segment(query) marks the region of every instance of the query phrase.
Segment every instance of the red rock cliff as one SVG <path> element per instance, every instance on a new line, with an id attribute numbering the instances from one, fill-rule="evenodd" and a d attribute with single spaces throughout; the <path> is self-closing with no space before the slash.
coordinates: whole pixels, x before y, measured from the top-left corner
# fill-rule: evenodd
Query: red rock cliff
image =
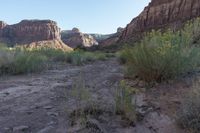
<path id="1" fill-rule="evenodd" d="M 1 21 L 0 22 L 0 30 L 6 27 L 7 24 L 5 22 Z"/>
<path id="2" fill-rule="evenodd" d="M 24 20 L 20 22 L 20 23 L 12 25 L 8 25 L 2 29 L 2 38 L 5 38 L 11 42 L 9 43 L 20 44 L 25 44 L 40 41 L 49 40 L 60 39 L 60 30 L 57 25 L 56 22 L 49 20 Z"/>
<path id="3" fill-rule="evenodd" d="M 121 36 L 119 41 L 123 41 L 127 42 L 133 40 L 139 36 L 142 32 L 151 30 L 152 29 L 156 29 L 166 27 L 172 27 L 177 26 L 193 18 L 198 17 L 200 16 L 200 0 L 152 0 L 150 3 L 143 11 L 139 16 L 133 19 L 131 23 L 127 25 Z"/>
<path id="4" fill-rule="evenodd" d="M 61 38 L 64 43 L 69 44 L 70 47 L 74 48 L 81 47 L 85 47 L 85 48 L 94 46 L 98 45 L 98 43 L 94 38 L 94 37 L 88 34 L 87 34 L 80 32 L 81 31 L 77 28 L 73 28 L 72 30 L 66 30 L 61 32 Z"/>
<path id="5" fill-rule="evenodd" d="M 22 45 L 33 48 L 36 47 L 34 48 L 42 47 L 57 48 L 65 50 L 71 50 L 71 48 L 70 48 L 61 41 L 60 30 L 60 29 L 54 21 L 50 20 L 24 20 L 20 22 L 20 23 L 12 25 L 8 25 L 5 23 L 1 21 L 0 22 L 0 42 L 2 42 L 8 44 L 10 45 L 8 46 Z"/>
<path id="6" fill-rule="evenodd" d="M 31 47 L 35 47 L 42 46 L 42 42 L 45 46 L 48 46 L 48 44 L 53 48 L 61 48 L 70 49 L 70 48 L 66 46 L 68 45 L 64 46 L 65 44 L 61 41 L 60 30 L 60 29 L 54 21 L 50 20 L 24 20 L 20 22 L 20 23 L 12 25 L 7 25 L 3 22 L 0 21 L 0 42 L 2 42 L 10 45 L 13 46 L 17 44 L 23 45 L 26 44 L 31 44 Z"/>

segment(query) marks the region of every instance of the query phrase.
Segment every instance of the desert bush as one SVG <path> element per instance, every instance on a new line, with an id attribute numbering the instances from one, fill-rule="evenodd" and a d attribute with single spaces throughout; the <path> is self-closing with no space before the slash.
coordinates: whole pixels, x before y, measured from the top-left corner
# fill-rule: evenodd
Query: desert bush
<path id="1" fill-rule="evenodd" d="M 10 64 L 9 69 L 10 69 L 9 71 L 13 74 L 19 74 L 28 73 L 39 72 L 46 68 L 47 66 L 47 57 L 43 55 L 31 53 L 29 52 L 16 52 L 15 54 L 14 61 Z"/>
<path id="2" fill-rule="evenodd" d="M 43 49 L 38 49 L 32 50 L 32 52 L 37 53 L 42 55 L 47 56 L 48 59 L 55 62 L 66 62 L 70 63 L 74 65 L 82 65 L 87 63 L 90 62 L 97 60 L 104 60 L 109 57 L 111 56 L 107 56 L 107 54 L 100 52 L 88 52 L 80 50 L 70 51 L 72 52 L 67 52 L 60 50 L 53 49 L 41 48 Z"/>
<path id="3" fill-rule="evenodd" d="M 21 49 L 10 50 L 7 48 L 5 48 L 0 50 L 0 75 L 9 74 L 18 74 L 27 73 L 38 72 L 46 68 L 47 58 L 44 56 L 39 54 L 35 54 L 30 52 L 21 50 Z"/>
<path id="4" fill-rule="evenodd" d="M 122 63 L 125 63 L 126 67 L 126 71 L 128 75 L 132 77 L 137 76 L 143 80 L 147 82 L 152 82 L 156 81 L 159 82 L 164 80 L 171 79 L 175 78 L 193 71 L 199 66 L 200 49 L 197 47 L 191 45 L 191 34 L 184 32 L 179 31 L 175 32 L 169 30 L 162 34 L 160 31 L 153 31 L 146 36 L 144 38 L 141 42 L 132 47 L 125 48 L 121 53 L 121 59 Z"/>
<path id="5" fill-rule="evenodd" d="M 67 58 L 67 56 L 68 52 L 58 49 L 46 48 L 42 48 L 38 49 L 35 49 L 31 50 L 31 54 L 32 53 L 43 55 L 47 57 L 48 59 L 48 60 L 56 62 L 66 62 Z"/>
<path id="6" fill-rule="evenodd" d="M 192 133 L 199 133 L 200 131 L 200 90 L 199 85 L 195 85 L 191 90 L 192 90 L 189 94 L 188 92 L 188 96 L 186 96 L 180 108 L 177 112 L 176 114 L 177 114 L 176 120 L 178 124 L 178 125 Z"/>
<path id="7" fill-rule="evenodd" d="M 197 19 L 194 19 L 190 21 L 187 22 L 181 32 L 183 33 L 181 34 L 185 34 L 189 36 L 190 37 L 189 40 L 193 43 L 198 45 L 199 42 L 200 44 L 199 40 L 200 42 L 200 18 L 195 18 Z"/>
<path id="8" fill-rule="evenodd" d="M 36 49 L 29 49 L 22 47 L 11 48 L 5 47 L 2 45 L 0 45 L 0 75 L 5 74 L 18 74 L 27 73 L 38 72 L 44 69 L 51 64 L 55 62 L 61 62 L 70 63 L 74 65 L 81 65 L 98 60 L 104 60 L 112 56 L 109 55 L 101 52 L 89 52 L 77 50 L 76 51 L 68 52 L 57 49 L 44 48 Z"/>
<path id="9" fill-rule="evenodd" d="M 67 54 L 67 62 L 75 65 L 81 65 L 85 64 L 89 62 L 92 62 L 98 60 L 106 60 L 108 58 L 105 53 L 97 52 L 90 52 L 78 51 L 74 51 Z"/>
<path id="10" fill-rule="evenodd" d="M 125 81 L 121 81 L 117 89 L 116 88 L 115 101 L 115 111 L 116 113 L 121 115 L 131 123 L 129 124 L 133 124 L 135 123 L 137 118 L 136 117 L 136 109 L 135 104 L 132 99 L 134 93 L 135 93 L 133 89 L 130 87 L 126 85 Z"/>
<path id="11" fill-rule="evenodd" d="M 14 60 L 14 53 L 10 52 L 7 51 L 9 50 L 4 50 L 6 49 L 1 47 L 0 50 L 0 75 L 3 75 L 9 72 L 9 69 L 8 69 L 11 64 Z"/>

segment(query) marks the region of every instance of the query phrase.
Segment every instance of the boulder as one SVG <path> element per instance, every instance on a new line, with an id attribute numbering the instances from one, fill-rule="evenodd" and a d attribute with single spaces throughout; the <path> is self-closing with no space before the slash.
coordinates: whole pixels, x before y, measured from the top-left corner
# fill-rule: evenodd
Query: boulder
<path id="1" fill-rule="evenodd" d="M 119 27 L 118 29 L 117 27 L 117 32 L 113 34 L 108 38 L 106 38 L 106 39 L 101 41 L 100 44 L 100 48 L 104 48 L 105 46 L 105 48 L 116 44 L 119 39 L 119 38 L 121 35 L 124 29 L 124 28 Z"/>
<path id="2" fill-rule="evenodd" d="M 69 44 L 69 46 L 73 48 L 82 47 L 91 47 L 95 45 L 98 45 L 98 43 L 94 38 L 94 37 L 88 34 L 87 34 L 80 32 L 81 31 L 77 28 L 73 28 L 72 30 L 66 30 L 61 32 L 61 38 L 64 43 Z"/>

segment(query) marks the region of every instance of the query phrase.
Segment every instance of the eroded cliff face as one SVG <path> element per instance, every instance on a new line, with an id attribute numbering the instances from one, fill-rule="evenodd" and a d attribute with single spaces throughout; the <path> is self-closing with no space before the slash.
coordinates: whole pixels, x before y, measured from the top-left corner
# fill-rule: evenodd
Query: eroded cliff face
<path id="1" fill-rule="evenodd" d="M 5 22 L 1 21 L 0 22 L 0 30 L 6 27 L 7 24 Z"/>
<path id="2" fill-rule="evenodd" d="M 100 44 L 101 49 L 103 47 L 108 47 L 112 45 L 115 45 L 116 43 L 119 39 L 119 38 L 124 30 L 125 29 L 120 27 L 118 28 L 116 33 L 111 35 L 110 37 L 106 39 L 101 41 Z"/>
<path id="3" fill-rule="evenodd" d="M 60 30 L 57 25 L 56 22 L 49 20 L 24 20 L 20 22 L 20 23 L 12 25 L 8 25 L 2 28 L 2 33 L 1 38 L 3 38 L 5 40 L 9 40 L 9 42 L 7 43 L 18 44 L 25 44 L 40 41 L 49 40 L 60 39 Z"/>
<path id="4" fill-rule="evenodd" d="M 73 28 L 72 30 L 62 31 L 61 34 L 62 38 L 61 36 L 63 42 L 67 44 L 69 44 L 69 46 L 73 48 L 82 47 L 91 47 L 95 45 L 98 45 L 98 43 L 94 38 L 94 37 L 88 34 L 85 34 L 81 32 L 80 31 L 78 28 Z"/>
<path id="5" fill-rule="evenodd" d="M 2 36 L 3 32 L 3 30 L 1 30 L 7 26 L 7 24 L 5 22 L 1 21 L 0 21 L 0 38 Z"/>
<path id="6" fill-rule="evenodd" d="M 127 25 L 127 26 L 120 37 L 121 38 L 117 41 L 122 41 L 126 42 L 137 39 L 143 32 L 149 31 L 153 29 L 165 28 L 166 27 L 175 28 L 180 25 L 189 20 L 200 16 L 200 0 L 152 0 L 149 4 L 138 17 L 134 18 L 131 23 Z"/>
<path id="7" fill-rule="evenodd" d="M 67 49 L 71 50 L 71 48 L 70 48 L 61 41 L 60 30 L 60 29 L 57 25 L 57 23 L 51 20 L 24 20 L 19 23 L 12 25 L 8 25 L 4 22 L 0 21 L 0 42 L 8 44 L 10 46 L 20 45 L 24 45 L 32 47 L 37 47 L 41 46 L 42 48 L 43 44 L 46 48 L 47 44 L 49 44 L 49 47 L 56 48 L 60 48 L 65 50 Z"/>

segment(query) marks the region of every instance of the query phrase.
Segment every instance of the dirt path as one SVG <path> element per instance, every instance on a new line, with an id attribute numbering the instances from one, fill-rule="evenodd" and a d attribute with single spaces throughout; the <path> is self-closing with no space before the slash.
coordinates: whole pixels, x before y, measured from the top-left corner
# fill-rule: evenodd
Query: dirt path
<path id="1" fill-rule="evenodd" d="M 117 63 L 116 59 L 110 59 L 106 61 L 98 61 L 92 64 L 82 66 L 60 65 L 52 70 L 48 70 L 40 74 L 17 76 L 13 76 L 5 77 L 0 80 L 0 133 L 48 133 L 64 133 L 73 132 L 88 133 L 89 131 L 76 129 L 72 130 L 69 124 L 69 117 L 68 112 L 73 111 L 76 107 L 71 99 L 69 95 L 75 80 L 77 78 L 81 75 L 84 77 L 86 85 L 92 95 L 92 99 L 97 102 L 98 100 L 98 105 L 105 107 L 112 108 L 114 100 L 113 96 L 114 90 L 117 86 L 119 82 L 123 77 L 122 67 Z M 145 117 L 144 121 L 137 124 L 136 127 L 127 127 L 119 124 L 118 119 L 113 116 L 108 116 L 108 118 L 101 118 L 105 120 L 101 124 L 102 129 L 101 132 L 114 133 L 172 133 L 178 132 L 173 125 L 173 121 L 165 115 L 158 114 L 157 112 L 153 112 Z"/>

